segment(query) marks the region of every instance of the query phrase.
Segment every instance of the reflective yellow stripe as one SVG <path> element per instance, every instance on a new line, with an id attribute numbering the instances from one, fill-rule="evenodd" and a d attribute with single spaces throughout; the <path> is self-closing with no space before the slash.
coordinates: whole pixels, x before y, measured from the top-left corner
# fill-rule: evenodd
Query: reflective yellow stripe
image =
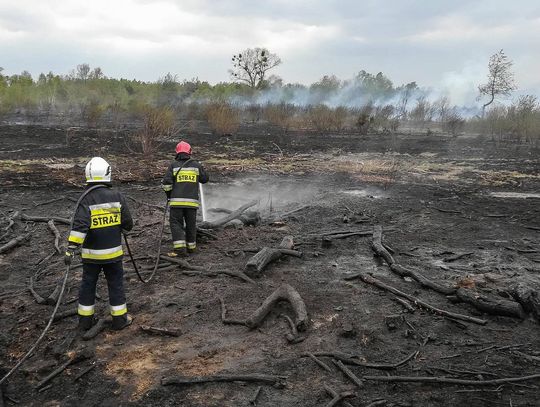
<path id="1" fill-rule="evenodd" d="M 180 206 L 199 207 L 199 203 L 197 202 L 176 201 L 175 201 L 170 201 L 170 206 Z"/>
<path id="2" fill-rule="evenodd" d="M 95 176 L 91 178 L 87 177 L 86 178 L 87 181 L 90 180 L 98 181 L 103 180 L 103 177 L 97 176 Z"/>
<path id="3" fill-rule="evenodd" d="M 171 191 L 173 188 L 173 186 L 171 185 L 162 185 L 162 189 L 165 191 Z"/>
<path id="4" fill-rule="evenodd" d="M 69 242 L 77 243 L 78 244 L 82 244 L 86 236 L 86 233 L 80 232 L 73 230 L 71 230 L 68 239 Z"/>
<path id="5" fill-rule="evenodd" d="M 112 259 L 120 256 L 123 255 L 123 251 L 121 248 L 120 250 L 110 253 L 103 254 L 87 253 L 82 252 L 81 256 L 83 259 L 104 260 Z"/>
<path id="6" fill-rule="evenodd" d="M 91 216 L 95 216 L 99 215 L 115 213 L 119 213 L 121 212 L 121 208 L 118 208 L 114 207 L 112 208 L 107 208 L 91 209 Z"/>
<path id="7" fill-rule="evenodd" d="M 111 315 L 114 316 L 119 316 L 123 315 L 127 313 L 127 308 L 126 304 L 121 304 L 123 305 L 116 306 L 112 306 L 110 307 Z"/>
<path id="8" fill-rule="evenodd" d="M 192 249 L 196 248 L 196 243 L 189 243 L 188 241 L 187 246 L 188 248 Z"/>
<path id="9" fill-rule="evenodd" d="M 74 242 L 72 243 L 82 244 L 84 242 L 84 238 L 79 237 L 71 235 L 70 235 L 68 239 L 68 242 Z"/>
<path id="10" fill-rule="evenodd" d="M 92 316 L 94 313 L 94 306 L 87 306 L 79 304 L 78 307 L 78 314 L 82 316 Z"/>

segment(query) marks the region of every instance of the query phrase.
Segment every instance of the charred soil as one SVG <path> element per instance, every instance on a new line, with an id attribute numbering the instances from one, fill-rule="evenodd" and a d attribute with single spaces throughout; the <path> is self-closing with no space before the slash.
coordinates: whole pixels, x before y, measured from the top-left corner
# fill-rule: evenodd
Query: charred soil
<path id="1" fill-rule="evenodd" d="M 3 404 L 80 406 L 133 405 L 232 406 L 325 406 L 332 400 L 324 384 L 338 392 L 351 391 L 356 395 L 340 405 L 433 406 L 530 406 L 537 405 L 540 379 L 485 385 L 482 381 L 540 374 L 540 323 L 529 312 L 523 319 L 487 314 L 468 304 L 421 286 L 413 278 L 397 276 L 371 248 L 373 227 L 381 224 L 384 243 L 397 263 L 447 287 L 463 287 L 478 295 L 512 301 L 511 285 L 519 280 L 537 289 L 540 284 L 540 161 L 538 152 L 522 146 L 497 145 L 475 136 L 449 137 L 438 135 L 273 135 L 269 128 L 229 137 L 196 134 L 188 138 L 213 179 L 205 188 L 208 207 L 233 210 L 255 198 L 262 221 L 254 226 L 226 227 L 212 232 L 218 240 L 200 237 L 198 251 L 186 260 L 210 273 L 190 273 L 181 268 L 159 271 L 149 284 L 139 282 L 127 255 L 124 260 L 129 313 L 134 316 L 134 324 L 121 332 L 105 330 L 87 342 L 76 333 L 77 318 L 71 315 L 54 323 L 45 340 L 31 358 L 2 386 Z M 51 218 L 69 218 L 82 187 L 85 160 L 98 154 L 112 162 L 116 186 L 128 196 L 137 223 L 128 240 L 141 267 L 152 265 L 164 200 L 159 184 L 175 140 L 164 140 L 156 157 L 146 159 L 128 150 L 127 134 L 82 129 L 66 147 L 65 129 L 19 126 L 0 127 L 0 246 L 25 233 L 29 237 L 0 255 L 0 375 L 6 373 L 33 343 L 47 322 L 53 306 L 37 304 L 29 289 L 30 277 L 36 292 L 45 299 L 53 292 L 64 271 L 61 254 L 54 254 L 54 235 L 46 222 L 25 221 L 21 214 Z M 292 285 L 304 301 L 309 319 L 307 328 L 290 341 L 290 325 L 282 314 L 295 318 L 294 308 L 286 301 L 278 302 L 258 328 L 222 323 L 221 298 L 228 319 L 245 320 L 282 284 Z M 293 236 L 295 249 L 304 256 L 283 256 L 268 265 L 252 283 L 219 271 L 244 271 L 247 261 L 262 247 L 277 248 L 285 236 Z M 417 307 L 411 301 L 409 310 L 391 294 L 350 275 L 368 272 L 381 281 L 441 309 L 488 321 L 483 325 L 460 321 Z M 237 381 L 163 386 L 161 378 L 179 375 L 188 378 L 243 374 L 285 376 L 278 383 Z M 470 380 L 471 384 L 394 382 L 372 379 L 387 374 L 391 376 L 439 377 Z M 39 391 L 33 388 L 75 351 L 90 350 L 91 358 L 72 364 Z M 81 272 L 77 267 L 71 273 L 60 311 L 75 308 Z M 97 312 L 107 313 L 107 288 L 103 277 L 98 286 Z M 360 389 L 333 361 L 339 359 L 362 381 Z M 161 251 L 168 252 L 171 242 L 167 225 Z M 179 335 L 153 333 L 140 327 L 160 328 Z M 55 222 L 64 240 L 69 226 Z M 328 366 L 329 371 L 318 365 L 308 352 Z"/>

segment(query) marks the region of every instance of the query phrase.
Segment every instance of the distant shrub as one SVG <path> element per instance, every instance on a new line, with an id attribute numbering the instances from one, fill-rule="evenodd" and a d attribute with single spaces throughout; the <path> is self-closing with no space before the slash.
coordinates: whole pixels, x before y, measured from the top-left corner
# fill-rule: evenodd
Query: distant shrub
<path id="1" fill-rule="evenodd" d="M 152 156 L 157 150 L 163 139 L 174 135 L 177 131 L 174 111 L 169 107 L 156 107 L 148 105 L 143 105 L 140 109 L 139 113 L 143 123 L 143 127 L 133 135 L 132 139 L 136 146 L 137 150 L 145 156 Z"/>
<path id="2" fill-rule="evenodd" d="M 443 123 L 443 130 L 449 133 L 455 137 L 461 132 L 462 132 L 465 124 L 465 120 L 455 108 L 445 113 L 445 119 Z"/>
<path id="3" fill-rule="evenodd" d="M 346 108 L 340 107 L 333 109 L 323 104 L 309 107 L 308 114 L 309 122 L 315 130 L 322 133 L 332 131 L 339 132 L 343 130 L 346 120 L 348 112 Z"/>
<path id="4" fill-rule="evenodd" d="M 95 98 L 91 98 L 81 102 L 80 105 L 81 117 L 88 127 L 97 127 L 99 121 L 106 109 L 105 106 L 100 103 L 99 99 Z"/>
<path id="5" fill-rule="evenodd" d="M 269 104 L 264 107 L 263 112 L 263 117 L 271 124 L 276 126 L 280 129 L 285 133 L 289 130 L 293 122 L 295 115 L 295 109 L 294 105 L 285 103 L 281 103 L 279 104 Z"/>
<path id="6" fill-rule="evenodd" d="M 240 124 L 240 113 L 238 109 L 225 102 L 210 103 L 206 108 L 206 115 L 208 123 L 211 129 L 215 134 L 222 135 L 233 134 L 237 132 Z"/>

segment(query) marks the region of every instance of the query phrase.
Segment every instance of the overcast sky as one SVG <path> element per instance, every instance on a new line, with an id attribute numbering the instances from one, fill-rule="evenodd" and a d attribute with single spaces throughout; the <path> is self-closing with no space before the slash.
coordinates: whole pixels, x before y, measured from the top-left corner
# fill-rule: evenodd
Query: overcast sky
<path id="1" fill-rule="evenodd" d="M 540 91 L 540 0 L 345 0 L 341 1 L 255 0 L 210 1 L 206 0 L 0 0 L 0 65 L 10 74 L 28 70 L 34 75 L 44 72 L 67 73 L 79 63 L 88 62 L 92 67 L 99 66 L 107 76 L 153 81 L 170 71 L 181 79 L 199 78 L 213 83 L 229 80 L 230 56 L 249 47 L 262 46 L 279 55 L 284 63 L 273 71 L 287 82 L 312 83 L 327 73 L 343 78 L 350 78 L 361 69 L 374 73 L 381 71 L 398 84 L 415 81 L 424 86 L 453 88 L 454 93 L 469 92 L 485 77 L 489 56 L 502 48 L 513 61 L 517 84 L 523 90 Z"/>

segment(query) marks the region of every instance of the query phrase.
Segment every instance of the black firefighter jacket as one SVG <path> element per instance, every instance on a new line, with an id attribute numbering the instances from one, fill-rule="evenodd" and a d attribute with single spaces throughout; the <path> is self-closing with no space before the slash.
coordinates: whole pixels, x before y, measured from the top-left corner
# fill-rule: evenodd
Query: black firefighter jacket
<path id="1" fill-rule="evenodd" d="M 169 203 L 171 207 L 193 208 L 196 209 L 200 206 L 199 197 L 199 183 L 203 184 L 208 182 L 209 178 L 201 163 L 186 156 L 181 156 L 175 160 L 170 164 L 162 181 L 162 187 L 169 197 Z"/>
<path id="2" fill-rule="evenodd" d="M 123 255 L 121 240 L 122 229 L 130 231 L 133 226 L 133 220 L 123 194 L 107 185 L 91 191 L 82 200 L 75 213 L 73 227 L 68 238 L 70 244 L 82 245 L 81 256 L 83 263 L 111 263 L 121 260 Z"/>

